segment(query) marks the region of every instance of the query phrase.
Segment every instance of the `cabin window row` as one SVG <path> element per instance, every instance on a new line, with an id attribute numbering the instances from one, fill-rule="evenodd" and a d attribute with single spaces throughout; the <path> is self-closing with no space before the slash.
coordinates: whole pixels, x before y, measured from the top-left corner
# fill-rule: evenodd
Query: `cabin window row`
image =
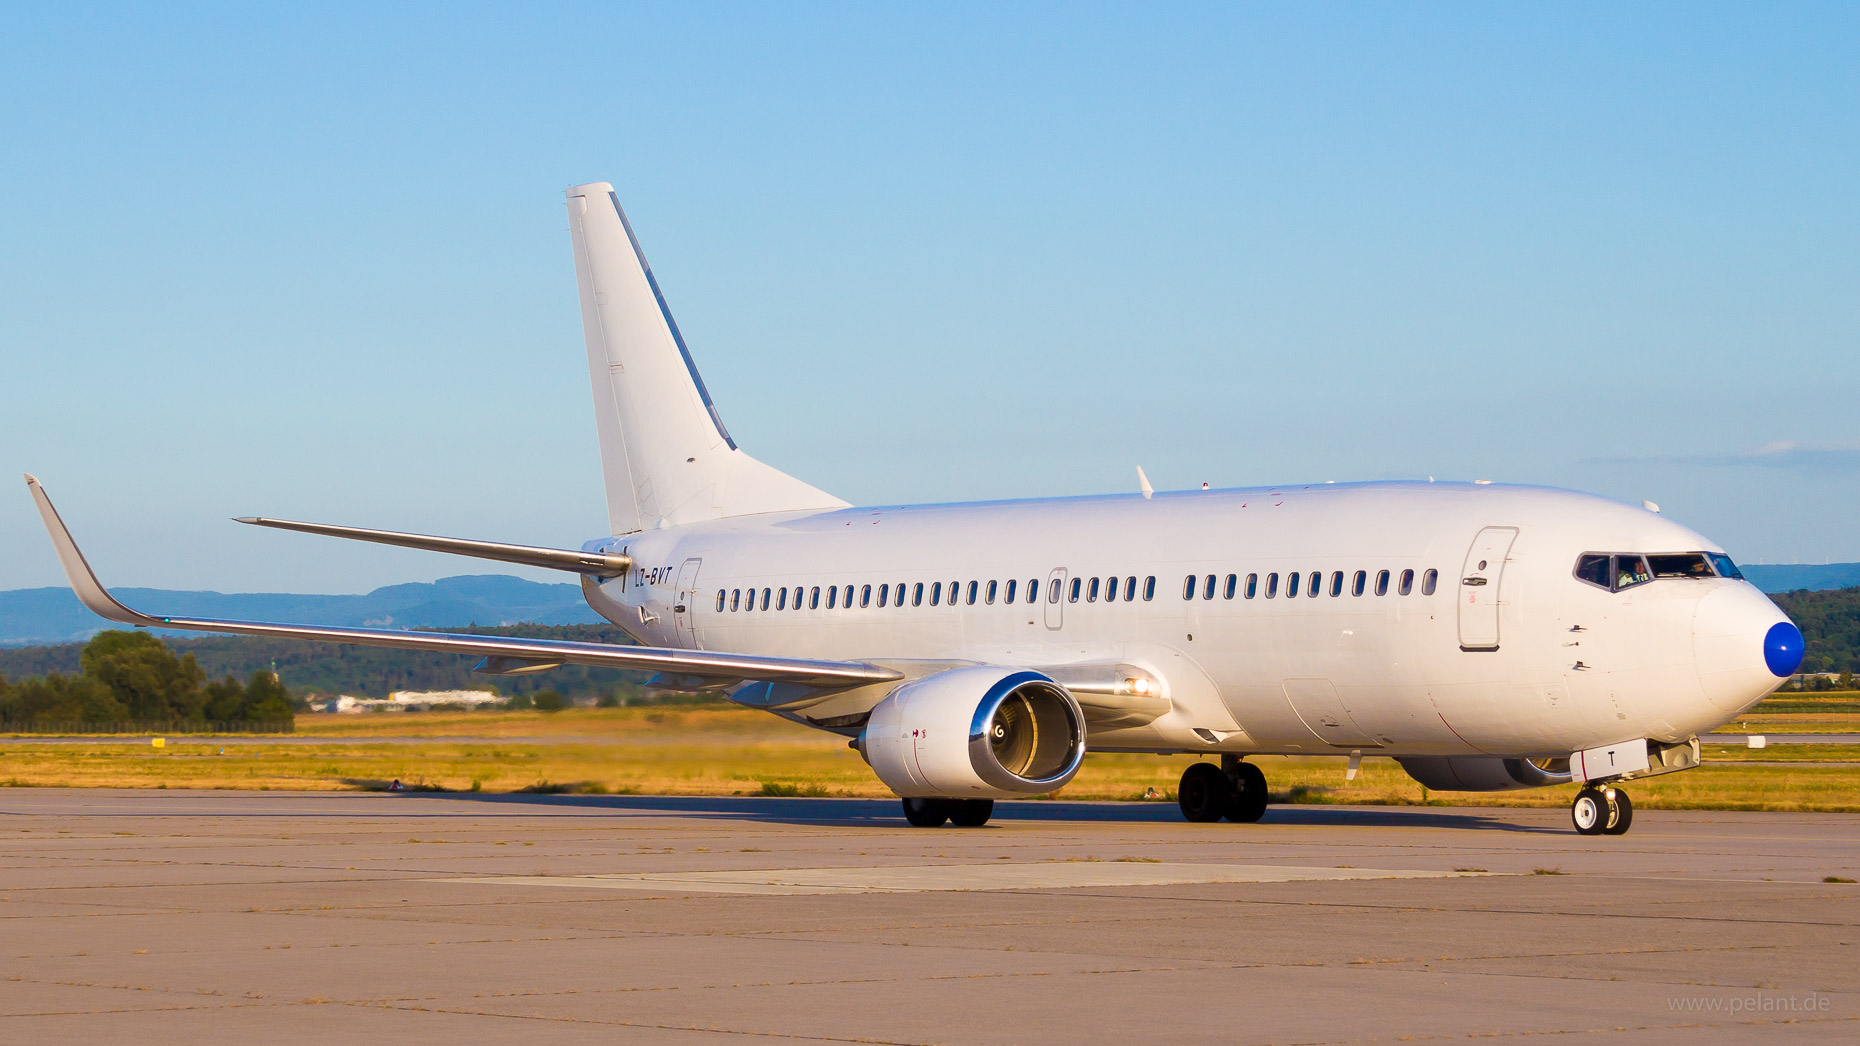
<path id="1" fill-rule="evenodd" d="M 845 585 L 718 589 L 715 603 L 717 612 L 837 609 L 888 607 L 919 606 L 1038 603 L 1042 585 L 1036 577 L 1023 583 L 1016 579 L 983 581 Z M 1153 575 L 1140 582 L 1135 576 L 1089 579 L 1087 600 L 1117 601 L 1121 588 L 1123 600 L 1135 601 L 1141 588 L 1141 599 L 1152 600 L 1157 582 Z M 1056 577 L 1050 583 L 1048 602 L 1058 603 L 1061 598 L 1062 582 Z M 1073 578 L 1070 588 L 1070 600 L 1078 602 L 1086 579 Z"/>
<path id="2" fill-rule="evenodd" d="M 1330 596 L 1339 598 L 1347 590 L 1351 596 L 1361 597 L 1371 592 L 1376 596 L 1389 595 L 1392 586 L 1397 595 L 1406 596 L 1413 593 L 1417 578 L 1414 569 L 1403 569 L 1397 578 L 1388 568 L 1371 575 L 1367 570 L 1358 570 L 1347 576 L 1344 571 L 1332 571 L 1327 578 L 1324 571 L 1294 572 L 1276 573 L 1225 574 L 1187 575 L 1183 584 L 1183 600 L 1214 600 L 1217 590 L 1224 599 L 1278 598 L 1282 593 L 1285 598 Z M 1420 594 L 1429 597 L 1437 591 L 1438 570 L 1428 569 L 1419 576 Z"/>

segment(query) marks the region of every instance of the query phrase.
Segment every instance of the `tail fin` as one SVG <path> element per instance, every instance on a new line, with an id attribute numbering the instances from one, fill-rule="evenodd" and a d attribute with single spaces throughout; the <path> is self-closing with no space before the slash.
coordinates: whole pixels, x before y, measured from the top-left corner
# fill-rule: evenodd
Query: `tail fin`
<path id="1" fill-rule="evenodd" d="M 590 183 L 566 191 L 612 533 L 616 534 L 761 512 L 845 507 L 845 502 L 758 461 L 737 448 L 719 416 L 609 183 Z"/>

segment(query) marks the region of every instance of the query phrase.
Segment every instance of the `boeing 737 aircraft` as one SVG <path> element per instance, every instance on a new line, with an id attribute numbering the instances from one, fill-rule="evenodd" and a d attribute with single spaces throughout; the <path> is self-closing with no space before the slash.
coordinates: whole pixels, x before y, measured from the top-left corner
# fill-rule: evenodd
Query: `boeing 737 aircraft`
<path id="1" fill-rule="evenodd" d="M 1416 781 L 1439 791 L 1505 790 L 1580 782 L 1571 817 L 1581 834 L 1625 833 L 1633 808 L 1620 782 L 1697 766 L 1700 736 L 1752 706 L 1798 668 L 1803 636 L 1712 541 L 1652 510 L 1558 489 L 1480 483 L 1384 482 L 1152 493 L 1033 500 L 858 508 L 747 455 L 725 429 L 611 186 L 597 182 L 566 191 L 611 531 L 574 551 L 261 518 L 240 522 L 568 571 L 578 575 L 589 606 L 641 644 L 626 646 L 270 623 L 152 617 L 118 603 L 97 580 L 37 480 L 26 478 L 72 586 L 93 612 L 129 625 L 470 653 L 485 674 L 531 673 L 570 663 L 652 671 L 656 688 L 709 692 L 848 739 L 918 826 L 986 824 L 995 799 L 1055 792 L 1073 779 L 1087 750 L 1206 755 L 1181 776 L 1178 804 L 1189 821 L 1257 821 L 1267 809 L 1267 781 L 1250 756 L 1275 754 L 1393 757 Z"/>

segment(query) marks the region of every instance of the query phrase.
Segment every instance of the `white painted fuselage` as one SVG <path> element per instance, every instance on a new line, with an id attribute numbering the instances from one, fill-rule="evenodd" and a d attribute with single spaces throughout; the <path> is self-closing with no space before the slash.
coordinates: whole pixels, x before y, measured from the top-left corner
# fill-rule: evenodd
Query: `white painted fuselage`
<path id="1" fill-rule="evenodd" d="M 1171 710 L 1148 724 L 1092 729 L 1092 750 L 1321 754 L 1550 756 L 1641 737 L 1676 743 L 1725 722 L 1781 682 L 1765 663 L 1764 634 L 1785 616 L 1754 586 L 1733 577 L 1666 578 L 1618 591 L 1579 581 L 1574 569 L 1581 554 L 1722 552 L 1711 540 L 1654 512 L 1590 495 L 1539 487 L 1436 483 L 1363 483 L 745 515 L 590 542 L 589 548 L 625 552 L 637 566 L 627 577 L 587 586 L 591 606 L 642 642 L 656 646 L 833 659 L 886 657 L 1018 666 L 1121 662 L 1141 667 L 1161 682 Z"/>

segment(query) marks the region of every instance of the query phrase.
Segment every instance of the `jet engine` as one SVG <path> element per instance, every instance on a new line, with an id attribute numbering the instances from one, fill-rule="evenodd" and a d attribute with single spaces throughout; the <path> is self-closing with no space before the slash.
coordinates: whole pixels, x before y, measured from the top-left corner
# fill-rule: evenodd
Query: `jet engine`
<path id="1" fill-rule="evenodd" d="M 855 745 L 880 779 L 902 797 L 1002 798 L 1047 793 L 1068 783 L 1077 772 L 1085 751 L 1085 721 L 1078 703 L 1064 687 L 1038 672 L 988 666 L 949 670 L 902 685 L 885 697 L 873 710 Z"/>
<path id="2" fill-rule="evenodd" d="M 1446 756 L 1428 757 L 1395 757 L 1410 777 L 1429 789 L 1447 791 L 1498 791 L 1539 787 L 1567 783 L 1571 780 L 1567 759 L 1534 760 L 1519 758 Z"/>

